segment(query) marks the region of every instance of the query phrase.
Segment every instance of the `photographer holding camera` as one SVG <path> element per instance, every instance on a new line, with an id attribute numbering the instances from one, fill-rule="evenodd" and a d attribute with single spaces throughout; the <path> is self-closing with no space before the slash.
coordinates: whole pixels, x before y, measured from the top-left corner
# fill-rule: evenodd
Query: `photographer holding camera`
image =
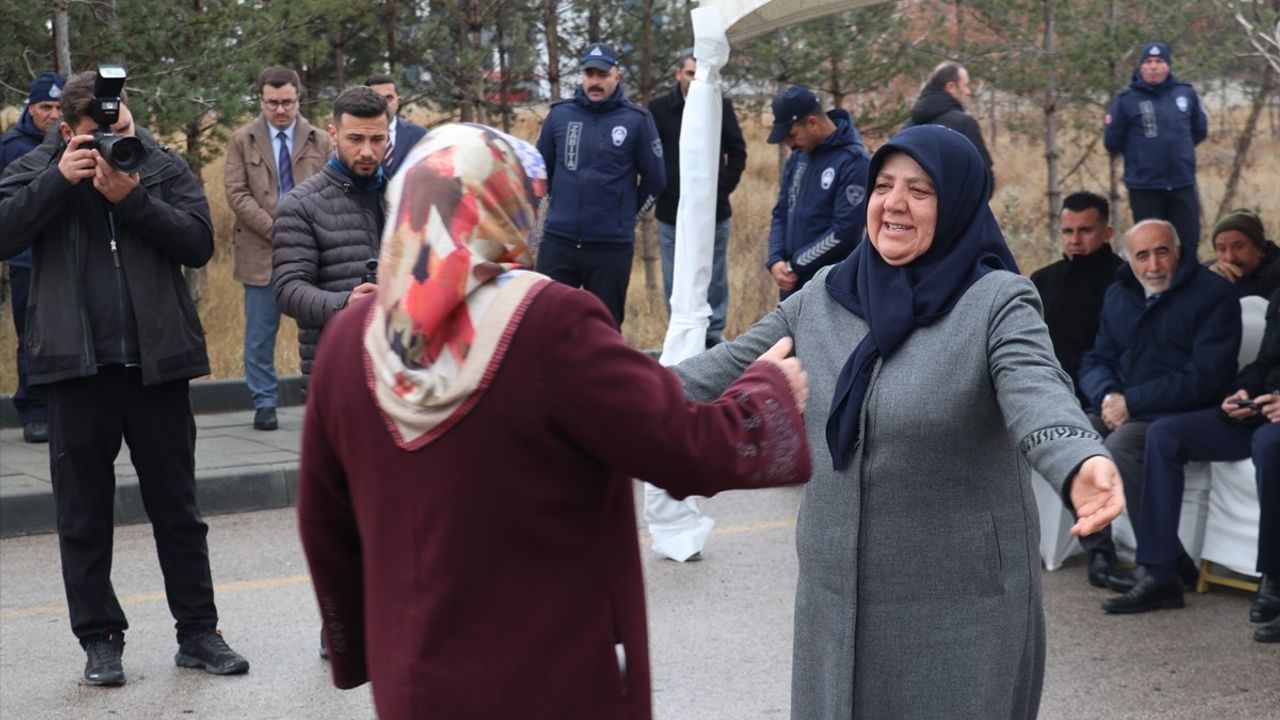
<path id="1" fill-rule="evenodd" d="M 114 463 L 122 439 L 128 443 L 144 506 L 152 523 L 169 606 L 176 621 L 179 666 L 202 668 L 214 674 L 245 673 L 249 662 L 229 648 L 218 631 L 206 537 L 207 531 L 196 504 L 194 473 L 195 426 L 188 395 L 188 379 L 210 372 L 202 330 L 181 267 L 202 267 L 214 253 L 208 203 L 196 178 L 183 160 L 134 124 L 123 94 L 124 69 L 105 65 L 98 71 L 74 75 L 62 92 L 60 132 L 7 168 L 0 180 L 0 259 L 32 248 L 33 274 L 25 340 L 29 382 L 44 387 L 48 409 L 51 468 L 63 574 L 72 628 L 86 652 L 85 680 L 92 685 L 122 685 L 125 681 L 121 660 L 127 623 L 110 580 L 113 529 Z"/>

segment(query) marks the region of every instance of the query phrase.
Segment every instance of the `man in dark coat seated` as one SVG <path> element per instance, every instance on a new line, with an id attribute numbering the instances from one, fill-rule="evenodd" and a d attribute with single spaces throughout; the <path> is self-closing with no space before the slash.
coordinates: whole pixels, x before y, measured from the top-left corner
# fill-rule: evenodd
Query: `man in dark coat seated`
<path id="1" fill-rule="evenodd" d="M 1091 192 L 1076 192 L 1064 200 L 1060 218 L 1060 224 L 1063 243 L 1063 258 L 1033 273 L 1030 278 L 1040 295 L 1044 306 L 1044 316 L 1058 361 L 1070 377 L 1082 404 L 1088 404 L 1079 388 L 1079 373 L 1082 357 L 1092 346 L 1098 330 L 1099 320 L 1106 289 L 1115 280 L 1116 270 L 1123 262 L 1111 249 L 1112 228 L 1108 225 L 1109 207 L 1106 199 Z"/>
<path id="2" fill-rule="evenodd" d="M 1166 221 L 1151 219 L 1136 224 L 1123 236 L 1128 264 L 1117 272 L 1117 279 L 1106 292 L 1096 343 L 1082 361 L 1079 382 L 1089 405 L 1089 415 L 1121 471 L 1130 519 L 1140 518 L 1142 482 L 1147 431 L 1153 421 L 1165 416 L 1210 407 L 1220 401 L 1236 371 L 1242 328 L 1240 307 L 1230 284 L 1182 253 L 1175 227 Z M 1132 572 L 1115 570 L 1115 548 L 1108 528 L 1080 540 L 1090 554 L 1089 583 L 1126 593 L 1136 582 Z M 1185 552 L 1177 554 L 1176 569 L 1184 585 L 1193 584 L 1199 575 L 1194 563 Z"/>
<path id="3" fill-rule="evenodd" d="M 1260 506 L 1257 570 L 1262 574 L 1259 591 L 1251 609 L 1250 621 L 1269 623 L 1254 632 L 1258 642 L 1280 642 L 1280 289 L 1270 297 L 1262 348 L 1256 360 L 1241 370 L 1219 407 L 1166 417 L 1155 422 L 1149 427 L 1143 488 L 1144 504 L 1136 518 L 1137 556 L 1142 576 L 1130 592 L 1102 603 L 1108 613 L 1137 613 L 1158 609 L 1184 607 L 1183 589 L 1177 581 L 1174 565 L 1179 548 L 1177 535 L 1184 485 L 1184 463 L 1195 461 L 1225 461 L 1251 458 L 1255 466 Z"/>

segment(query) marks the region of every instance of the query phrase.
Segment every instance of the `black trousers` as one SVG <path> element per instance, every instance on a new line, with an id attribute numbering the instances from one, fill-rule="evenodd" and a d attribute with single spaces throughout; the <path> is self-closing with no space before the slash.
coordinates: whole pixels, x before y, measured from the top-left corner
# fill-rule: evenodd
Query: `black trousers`
<path id="1" fill-rule="evenodd" d="M 1180 547 L 1177 535 L 1185 486 L 1184 463 L 1195 461 L 1239 460 L 1252 457 L 1255 466 L 1260 508 L 1258 555 L 1256 568 L 1260 574 L 1280 574 L 1280 423 L 1242 423 L 1228 419 L 1217 407 L 1163 418 L 1153 423 L 1149 432 L 1146 456 L 1147 473 L 1144 483 L 1144 502 L 1136 525 L 1138 562 L 1144 565 L 1174 567 Z"/>
<path id="2" fill-rule="evenodd" d="M 1104 437 L 1103 444 L 1111 454 L 1122 479 L 1126 503 L 1126 509 L 1132 524 L 1136 525 L 1142 500 L 1145 449 L 1150 421 L 1140 421 L 1130 420 L 1114 430 L 1109 430 L 1098 416 L 1089 413 L 1088 418 L 1098 433 Z M 1115 550 L 1110 525 L 1096 533 L 1079 538 L 1082 547 L 1088 552 L 1102 551 L 1115 555 Z"/>
<path id="3" fill-rule="evenodd" d="M 1162 219 L 1171 223 L 1176 229 L 1184 255 L 1196 256 L 1200 238 L 1200 217 L 1201 211 L 1196 186 L 1192 186 L 1170 190 L 1157 190 L 1129 189 L 1130 203 L 1135 223 L 1147 219 Z"/>
<path id="4" fill-rule="evenodd" d="M 598 297 L 607 307 L 620 329 L 624 320 L 626 299 L 630 279 L 634 249 L 634 243 L 581 243 L 547 235 L 539 247 L 536 267 L 538 271 L 561 283 L 584 289 Z"/>
<path id="5" fill-rule="evenodd" d="M 191 411 L 186 379 L 143 387 L 140 370 L 117 365 L 100 367 L 96 375 L 46 385 L 50 442 L 50 458 L 63 576 L 73 632 L 82 644 L 129 626 L 111 584 L 115 479 L 113 465 L 123 440 L 128 443 L 144 507 L 151 522 L 170 612 L 175 617 L 178 642 L 198 631 L 216 629 L 217 619 L 206 539 L 207 528 L 196 505 L 194 473 L 195 424 Z"/>

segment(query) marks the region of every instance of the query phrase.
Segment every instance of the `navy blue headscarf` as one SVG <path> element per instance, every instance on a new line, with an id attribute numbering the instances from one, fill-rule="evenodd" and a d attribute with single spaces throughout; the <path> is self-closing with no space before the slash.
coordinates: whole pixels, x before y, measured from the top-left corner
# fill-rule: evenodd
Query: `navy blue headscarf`
<path id="1" fill-rule="evenodd" d="M 888 265 L 868 240 L 860 243 L 850 256 L 833 268 L 826 278 L 826 289 L 837 303 L 866 321 L 871 330 L 854 350 L 838 376 L 826 430 L 829 451 L 836 471 L 845 468 L 857 441 L 859 414 L 877 358 L 889 358 L 916 328 L 929 325 L 946 315 L 972 284 L 992 270 L 1019 271 L 988 204 L 992 185 L 986 167 L 972 143 L 959 132 L 937 125 L 909 127 L 894 136 L 874 154 L 869 168 L 868 187 L 874 188 L 876 176 L 889 155 L 900 151 L 915 160 L 933 181 L 937 202 L 936 225 L 930 249 L 901 268 Z"/>

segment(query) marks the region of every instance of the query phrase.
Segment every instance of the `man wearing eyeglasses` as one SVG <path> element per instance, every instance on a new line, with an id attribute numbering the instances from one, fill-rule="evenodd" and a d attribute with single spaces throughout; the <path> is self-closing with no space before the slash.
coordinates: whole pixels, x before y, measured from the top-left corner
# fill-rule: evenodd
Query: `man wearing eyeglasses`
<path id="1" fill-rule="evenodd" d="M 261 115 L 233 133 L 227 152 L 225 175 L 226 199 L 236 219 L 233 227 L 234 279 L 244 285 L 245 328 L 243 354 L 245 376 L 255 410 L 253 426 L 259 430 L 277 430 L 277 376 L 273 359 L 281 314 L 271 285 L 273 221 L 279 198 L 320 170 L 328 158 L 331 142 L 326 132 L 316 130 L 299 112 L 300 79 L 295 71 L 279 66 L 266 68 L 259 77 Z"/>

